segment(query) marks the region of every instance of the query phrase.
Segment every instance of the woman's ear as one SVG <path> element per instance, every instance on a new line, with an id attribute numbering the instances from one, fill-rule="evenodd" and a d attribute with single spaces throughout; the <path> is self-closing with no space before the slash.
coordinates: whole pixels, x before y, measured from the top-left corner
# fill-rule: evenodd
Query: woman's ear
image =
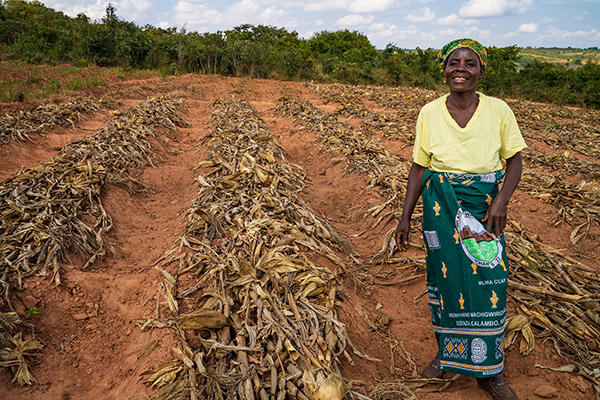
<path id="1" fill-rule="evenodd" d="M 479 79 L 482 79 L 485 73 L 485 67 L 484 65 L 480 65 L 480 68 Z"/>

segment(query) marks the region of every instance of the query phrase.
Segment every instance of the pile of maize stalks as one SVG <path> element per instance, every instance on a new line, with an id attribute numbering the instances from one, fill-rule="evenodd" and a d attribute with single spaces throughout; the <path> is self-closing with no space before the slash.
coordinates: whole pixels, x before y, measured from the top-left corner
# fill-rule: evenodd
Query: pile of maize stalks
<path id="1" fill-rule="evenodd" d="M 16 284 L 20 290 L 24 277 L 37 273 L 44 276 L 50 273 L 53 283 L 60 284 L 60 265 L 67 260 L 70 253 L 84 257 L 86 261 L 84 268 L 112 249 L 105 236 L 112 226 L 111 218 L 104 209 L 101 199 L 101 190 L 108 179 L 117 183 L 130 183 L 135 180 L 126 178 L 126 169 L 152 165 L 156 148 L 152 138 L 164 135 L 175 137 L 176 127 L 185 125 L 185 121 L 177 114 L 178 99 L 162 97 L 151 99 L 113 120 L 95 134 L 69 144 L 50 160 L 34 168 L 20 171 L 16 176 L 0 183 L 0 283 L 2 287 L 0 308 L 11 308 L 9 300 L 9 289 Z M 20 333 L 14 334 L 15 323 L 0 323 L 0 343 L 13 343 L 8 347 L 24 356 L 37 348 L 33 345 L 22 341 Z M 15 379 L 20 383 L 31 383 L 32 379 L 23 363 L 23 357 L 17 357 L 19 361 Z M 11 313 L 2 315 L 9 321 L 15 321 Z M 1 363 L 0 366 L 15 366 Z M 0 354 L 0 363 L 4 358 Z"/>
<path id="2" fill-rule="evenodd" d="M 506 236 L 508 248 L 508 256 L 511 262 L 511 271 L 508 283 L 508 295 L 517 302 L 519 314 L 507 322 L 506 345 L 517 342 L 522 353 L 527 354 L 533 349 L 534 343 L 531 325 L 537 328 L 535 337 L 539 340 L 552 340 L 558 354 L 573 361 L 574 365 L 571 372 L 578 372 L 592 381 L 596 391 L 596 396 L 600 398 L 600 271 L 542 243 L 539 239 L 523 230 L 517 221 L 509 220 Z"/>
<path id="3" fill-rule="evenodd" d="M 367 210 L 365 214 L 377 219 L 371 229 L 383 222 L 385 223 L 399 219 L 402 206 L 406 192 L 406 184 L 410 162 L 395 154 L 388 151 L 367 134 L 342 121 L 307 102 L 292 98 L 281 98 L 276 109 L 283 116 L 294 117 L 307 128 L 319 132 L 318 138 L 331 153 L 337 158 L 341 156 L 346 159 L 351 169 L 369 175 L 369 184 L 365 190 L 376 186 L 382 196 L 386 198 L 385 202 Z M 397 247 L 393 235 L 394 229 L 390 229 L 386 234 L 381 249 L 373 256 L 372 260 L 390 259 Z M 421 260 L 416 260 L 403 257 L 402 262 L 417 265 L 422 264 Z M 419 203 L 413 214 L 417 220 L 423 214 Z"/>
<path id="4" fill-rule="evenodd" d="M 13 374 L 13 381 L 21 385 L 29 385 L 37 382 L 29 370 L 28 359 L 37 356 L 43 347 L 39 342 L 28 340 L 24 340 L 22 336 L 22 331 L 30 327 L 30 325 L 22 321 L 16 312 L 0 312 L 0 367 L 5 368 L 10 368 Z"/>
<path id="5" fill-rule="evenodd" d="M 373 207 L 366 212 L 373 217 L 380 216 L 374 227 L 385 219 L 394 217 L 402 204 L 405 194 L 405 182 L 408 176 L 407 161 L 399 156 L 388 151 L 374 140 L 371 136 L 342 121 L 307 102 L 294 98 L 281 98 L 275 110 L 281 115 L 294 118 L 304 125 L 304 127 L 318 132 L 318 138 L 324 145 L 336 158 L 340 157 L 347 160 L 350 169 L 370 176 L 368 188 L 377 187 L 381 194 L 387 199 L 383 204 Z M 389 206 L 391 210 L 379 216 Z"/>
<path id="6" fill-rule="evenodd" d="M 340 115 L 346 117 L 363 118 L 363 129 L 368 131 L 381 133 L 382 136 L 406 141 L 410 141 L 414 140 L 414 126 L 418 112 L 409 107 L 396 110 L 388 113 L 378 112 L 372 109 L 367 108 L 361 99 L 361 94 L 352 89 L 353 87 L 345 85 L 327 85 L 309 84 L 309 87 L 317 93 L 325 103 L 333 102 L 341 104 L 341 108 L 335 111 L 334 115 Z M 371 91 L 380 90 L 380 88 L 370 88 Z"/>
<path id="7" fill-rule="evenodd" d="M 591 180 L 600 181 L 600 162 L 583 160 L 576 157 L 569 151 L 562 153 L 557 152 L 547 153 L 539 150 L 532 146 L 523 150 L 523 157 L 527 163 L 527 166 L 543 167 L 551 170 L 561 175 L 573 176 L 580 174 L 584 179 Z"/>
<path id="8" fill-rule="evenodd" d="M 527 101 L 507 100 L 517 119 L 524 136 L 528 138 L 538 140 L 551 145 L 556 148 L 572 150 L 596 158 L 600 158 L 600 144 L 598 140 L 600 133 L 600 112 L 596 110 L 588 110 L 580 108 L 575 108 L 544 104 L 539 104 Z"/>
<path id="9" fill-rule="evenodd" d="M 288 162 L 282 150 L 248 102 L 235 98 L 216 101 L 212 120 L 213 130 L 206 139 L 208 158 L 197 166 L 207 173 L 198 176 L 199 193 L 187 212 L 187 229 L 156 265 L 165 278 L 160 287 L 169 308 L 164 317 L 158 308 L 156 317 L 137 321 L 141 328 L 171 328 L 179 340 L 172 352 L 176 359 L 164 363 L 155 370 L 147 371 L 149 384 L 160 388 L 157 397 L 161 399 L 341 399 L 349 389 L 339 372 L 340 360 L 344 358 L 351 362 L 351 353 L 366 357 L 352 346 L 344 324 L 338 320 L 335 305 L 340 290 L 338 272 L 346 265 L 342 258 L 352 260 L 352 254 L 333 228 L 325 221 L 317 217 L 298 195 L 306 185 L 307 177 L 300 168 Z M 331 269 L 316 264 L 314 259 L 331 261 Z"/>
<path id="10" fill-rule="evenodd" d="M 57 104 L 45 104 L 28 111 L 20 111 L 12 113 L 6 113 L 0 117 L 0 144 L 4 144 L 22 141 L 32 141 L 33 135 L 43 136 L 43 132 L 47 130 L 58 126 L 65 127 L 75 127 L 76 123 L 82 120 L 82 113 L 90 114 L 98 111 L 102 111 L 111 104 L 103 99 L 81 98 Z"/>
<path id="11" fill-rule="evenodd" d="M 560 174 L 553 176 L 525 169 L 518 187 L 530 195 L 556 207 L 557 213 L 553 221 L 557 225 L 564 221 L 574 227 L 570 235 L 570 241 L 575 246 L 588 235 L 592 223 L 597 226 L 600 219 L 600 185 L 592 181 L 582 181 L 576 184 L 566 184 Z"/>
<path id="12" fill-rule="evenodd" d="M 342 93 L 338 99 L 342 100 L 345 96 L 352 95 L 375 102 L 383 107 L 400 111 L 406 111 L 408 115 L 414 115 L 415 121 L 419 111 L 422 106 L 440 96 L 440 92 L 419 88 L 367 86 L 361 85 L 357 86 L 342 84 L 336 84 L 320 85 L 318 90 L 316 84 L 310 82 L 309 87 L 319 93 L 320 90 L 335 91 Z M 332 89 L 325 89 L 328 87 Z"/>

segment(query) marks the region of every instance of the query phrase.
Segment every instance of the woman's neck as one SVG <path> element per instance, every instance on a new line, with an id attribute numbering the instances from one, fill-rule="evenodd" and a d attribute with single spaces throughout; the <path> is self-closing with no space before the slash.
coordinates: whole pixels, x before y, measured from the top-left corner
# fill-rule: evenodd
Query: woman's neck
<path id="1" fill-rule="evenodd" d="M 475 90 L 467 92 L 455 92 L 451 91 L 447 99 L 447 104 L 454 108 L 466 110 L 471 108 L 479 102 L 479 97 Z"/>

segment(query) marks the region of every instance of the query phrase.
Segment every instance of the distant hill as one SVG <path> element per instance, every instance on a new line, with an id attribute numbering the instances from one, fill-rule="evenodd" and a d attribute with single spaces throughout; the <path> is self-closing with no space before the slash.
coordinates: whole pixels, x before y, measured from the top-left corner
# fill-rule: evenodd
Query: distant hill
<path id="1" fill-rule="evenodd" d="M 591 61 L 596 63 L 600 63 L 600 49 L 596 48 L 579 49 L 577 48 L 535 48 L 528 47 L 526 48 L 520 48 L 519 57 L 520 55 L 520 64 L 525 65 L 531 61 L 534 60 L 556 64 L 566 65 L 569 67 L 576 68 Z"/>

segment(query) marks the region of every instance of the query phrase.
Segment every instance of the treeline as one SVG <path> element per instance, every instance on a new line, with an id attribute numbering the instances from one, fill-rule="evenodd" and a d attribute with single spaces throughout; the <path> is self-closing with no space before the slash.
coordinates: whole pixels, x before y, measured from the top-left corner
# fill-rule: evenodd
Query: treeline
<path id="1" fill-rule="evenodd" d="M 187 32 L 173 28 L 164 29 L 146 25 L 142 27 L 118 18 L 112 5 L 107 6 L 105 15 L 100 21 L 91 21 L 84 13 L 72 18 L 48 8 L 36 1 L 0 0 L 0 59 L 20 59 L 30 63 L 70 63 L 80 65 L 118 66 L 139 69 L 159 69 L 169 74 L 193 72 L 286 80 L 309 80 L 360 84 L 416 86 L 439 90 L 444 86 L 436 59 L 438 51 L 433 49 L 403 50 L 394 44 L 388 44 L 384 50 L 377 50 L 363 33 L 342 30 L 334 32 L 323 31 L 308 39 L 299 38 L 297 33 L 270 26 L 244 24 L 229 30 L 212 33 Z M 558 65 L 534 61 L 518 70 L 519 49 L 515 46 L 503 48 L 489 48 L 489 62 L 486 74 L 480 85 L 481 90 L 493 95 L 520 97 L 535 100 L 600 108 L 600 65 L 589 63 L 578 69 L 568 69 Z"/>

